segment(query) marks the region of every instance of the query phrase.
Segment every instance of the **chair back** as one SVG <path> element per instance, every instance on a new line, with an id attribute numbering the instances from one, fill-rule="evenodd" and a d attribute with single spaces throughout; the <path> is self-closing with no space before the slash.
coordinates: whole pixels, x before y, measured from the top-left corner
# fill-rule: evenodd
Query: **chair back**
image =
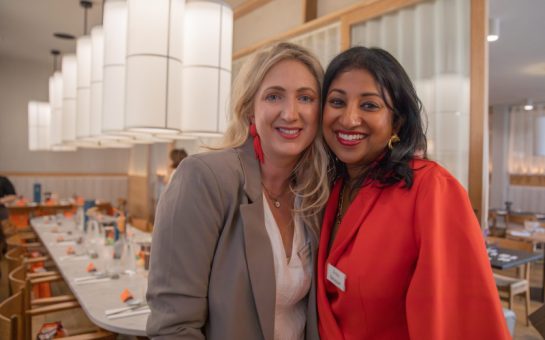
<path id="1" fill-rule="evenodd" d="M 8 273 L 10 273 L 16 268 L 21 265 L 25 251 L 26 250 L 20 247 L 16 247 L 7 251 L 5 255 L 5 258 L 7 262 Z"/>
<path id="2" fill-rule="evenodd" d="M 24 326 L 22 317 L 23 313 L 23 291 L 17 292 L 0 303 L 0 339 L 20 340 L 24 340 L 23 329 Z"/>
<path id="3" fill-rule="evenodd" d="M 509 212 L 506 216 L 506 221 L 508 226 L 520 225 L 524 226 L 524 222 L 527 221 L 537 221 L 536 215 L 531 213 L 525 214 L 509 214 Z"/>
<path id="4" fill-rule="evenodd" d="M 495 237 L 487 237 L 487 242 L 495 245 L 501 248 L 531 252 L 535 251 L 534 250 L 532 242 L 522 241 L 503 238 Z"/>
<path id="5" fill-rule="evenodd" d="M 20 266 L 16 268 L 11 272 L 9 274 L 9 282 L 12 293 L 15 293 L 20 291 L 25 288 L 26 280 L 26 269 L 24 265 L 20 265 Z"/>

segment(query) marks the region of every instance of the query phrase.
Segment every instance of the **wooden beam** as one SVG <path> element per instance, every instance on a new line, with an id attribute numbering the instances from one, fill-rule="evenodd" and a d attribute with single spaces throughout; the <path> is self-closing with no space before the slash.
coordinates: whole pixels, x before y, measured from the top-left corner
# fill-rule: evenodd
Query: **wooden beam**
<path id="1" fill-rule="evenodd" d="M 346 17 L 341 17 L 340 24 L 340 50 L 341 52 L 346 50 L 350 48 L 351 44 L 351 24 L 344 18 Z"/>
<path id="2" fill-rule="evenodd" d="M 344 18 L 345 21 L 349 26 L 367 20 L 371 18 L 380 16 L 393 11 L 401 9 L 407 6 L 430 0 L 363 0 L 355 4 L 303 24 L 299 26 L 274 37 L 265 40 L 238 51 L 233 54 L 233 59 L 235 60 L 250 54 L 261 48 L 274 42 L 287 40 L 291 38 L 340 21 Z"/>
<path id="3" fill-rule="evenodd" d="M 248 0 L 243 3 L 235 8 L 233 14 L 234 20 L 235 20 L 243 16 L 272 1 L 273 0 Z"/>
<path id="4" fill-rule="evenodd" d="M 360 7 L 350 11 L 343 15 L 343 19 L 350 25 L 352 25 L 369 20 L 376 17 L 382 16 L 388 13 L 410 6 L 417 4 L 424 1 L 430 1 L 428 0 L 381 0 L 379 1 L 374 1 L 368 2 L 364 5 Z"/>
<path id="5" fill-rule="evenodd" d="M 126 173 L 68 173 L 56 172 L 52 173 L 40 172 L 4 172 L 0 174 L 1 176 L 10 177 L 113 177 L 126 177 L 129 175 Z"/>
<path id="6" fill-rule="evenodd" d="M 513 174 L 509 176 L 509 181 L 510 185 L 523 186 L 541 187 L 545 187 L 545 175 L 521 175 Z"/>
<path id="7" fill-rule="evenodd" d="M 303 6 L 303 22 L 305 23 L 314 20 L 318 17 L 318 0 L 302 0 Z"/>
<path id="8" fill-rule="evenodd" d="M 469 165 L 468 192 L 474 210 L 476 211 L 482 226 L 486 224 L 488 206 L 487 202 L 488 192 L 488 173 L 487 168 L 488 150 L 485 150 L 485 139 L 487 126 L 488 106 L 488 48 L 487 41 L 488 5 L 488 0 L 472 0 L 470 10 L 470 91 L 470 132 Z"/>

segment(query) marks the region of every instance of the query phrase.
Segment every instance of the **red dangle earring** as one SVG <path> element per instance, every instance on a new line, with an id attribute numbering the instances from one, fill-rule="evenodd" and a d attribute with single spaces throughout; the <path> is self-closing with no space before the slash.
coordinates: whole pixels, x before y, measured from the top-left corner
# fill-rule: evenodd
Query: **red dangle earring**
<path id="1" fill-rule="evenodd" d="M 251 123 L 250 126 L 250 134 L 253 138 L 254 140 L 253 141 L 254 149 L 256 157 L 262 165 L 264 162 L 264 158 L 263 149 L 262 149 L 259 135 L 258 135 L 255 123 Z"/>

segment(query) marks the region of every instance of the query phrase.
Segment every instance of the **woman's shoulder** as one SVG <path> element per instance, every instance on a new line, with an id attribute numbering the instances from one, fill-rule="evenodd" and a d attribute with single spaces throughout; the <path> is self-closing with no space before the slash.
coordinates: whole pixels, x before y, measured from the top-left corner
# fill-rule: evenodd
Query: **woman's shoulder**
<path id="1" fill-rule="evenodd" d="M 458 180 L 446 169 L 442 166 L 436 162 L 432 160 L 419 158 L 414 158 L 411 162 L 411 167 L 414 172 L 414 186 L 418 187 L 419 186 L 425 183 L 431 184 L 434 183 L 437 185 L 446 185 L 451 186 L 462 187 Z"/>

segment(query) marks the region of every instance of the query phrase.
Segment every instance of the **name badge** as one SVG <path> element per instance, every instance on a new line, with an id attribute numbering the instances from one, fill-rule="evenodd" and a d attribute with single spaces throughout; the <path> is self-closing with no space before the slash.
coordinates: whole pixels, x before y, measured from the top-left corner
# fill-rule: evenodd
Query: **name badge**
<path id="1" fill-rule="evenodd" d="M 339 270 L 334 266 L 328 263 L 327 266 L 327 280 L 334 284 L 337 288 L 344 292 L 345 290 L 345 286 L 346 274 L 345 274 Z"/>

